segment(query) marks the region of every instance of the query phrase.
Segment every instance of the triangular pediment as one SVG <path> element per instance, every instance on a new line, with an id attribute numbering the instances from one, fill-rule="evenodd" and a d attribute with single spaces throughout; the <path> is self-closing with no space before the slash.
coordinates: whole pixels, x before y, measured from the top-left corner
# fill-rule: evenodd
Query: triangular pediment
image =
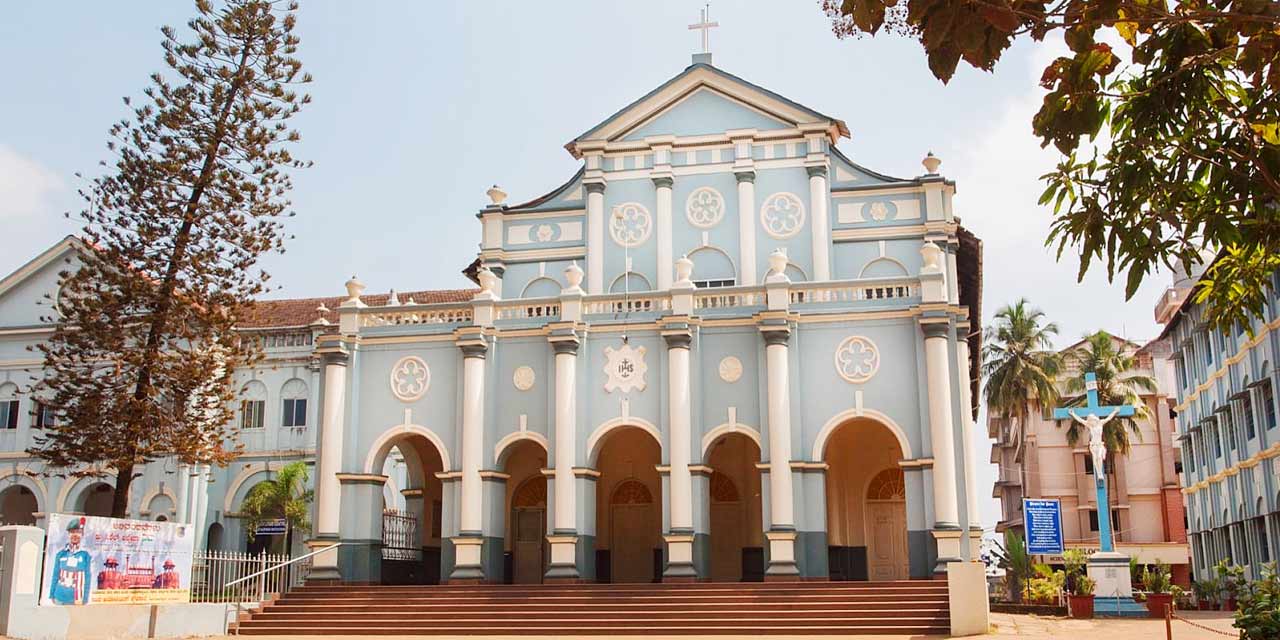
<path id="1" fill-rule="evenodd" d="M 698 62 L 573 140 L 565 146 L 576 157 L 580 156 L 582 147 L 660 135 L 693 135 L 723 132 L 736 129 L 772 129 L 803 127 L 809 130 L 825 130 L 832 141 L 849 135 L 844 123 L 710 65 Z M 707 115 L 718 113 L 730 118 L 717 126 L 704 122 Z"/>
<path id="2" fill-rule="evenodd" d="M 67 260 L 79 255 L 85 250 L 85 246 L 77 237 L 68 236 L 43 252 L 7 276 L 0 280 L 0 315 L 5 326 L 26 326 L 42 324 L 42 318 L 50 314 L 49 300 L 45 296 L 56 297 L 61 272 L 68 268 Z"/>

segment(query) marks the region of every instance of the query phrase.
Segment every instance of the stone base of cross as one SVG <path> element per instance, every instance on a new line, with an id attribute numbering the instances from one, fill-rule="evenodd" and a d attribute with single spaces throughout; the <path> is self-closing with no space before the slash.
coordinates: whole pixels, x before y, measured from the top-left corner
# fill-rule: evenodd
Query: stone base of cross
<path id="1" fill-rule="evenodd" d="M 1103 426 L 1116 416 L 1133 416 L 1137 409 L 1132 405 L 1100 406 L 1098 400 L 1096 375 L 1090 371 L 1084 375 L 1088 403 L 1083 407 L 1064 407 L 1055 409 L 1053 416 L 1057 420 L 1072 419 L 1088 427 L 1095 477 L 1100 551 L 1091 555 L 1088 564 L 1088 574 L 1096 583 L 1095 596 L 1127 598 L 1132 598 L 1132 588 L 1128 556 L 1115 552 L 1112 531 L 1105 470 L 1105 444 L 1103 436 Z"/>

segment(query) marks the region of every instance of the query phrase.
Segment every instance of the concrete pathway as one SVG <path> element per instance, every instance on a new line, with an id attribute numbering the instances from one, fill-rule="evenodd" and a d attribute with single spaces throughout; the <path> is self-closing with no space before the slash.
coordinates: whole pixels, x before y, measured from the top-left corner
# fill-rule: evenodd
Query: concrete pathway
<path id="1" fill-rule="evenodd" d="M 1053 639 L 1092 640 L 1163 640 L 1165 636 L 1165 621 L 1153 619 L 1108 619 L 1078 620 L 997 613 L 992 615 L 994 630 L 988 637 L 1014 637 L 1032 640 Z M 1228 638 L 1239 638 L 1232 626 L 1232 614 L 1221 612 L 1193 612 L 1179 612 L 1182 617 L 1212 630 L 1201 629 L 1181 620 L 1173 620 L 1173 640 L 1224 640 Z M 358 640 L 369 640 L 370 636 L 229 636 L 221 640 Z M 715 636 L 716 640 L 816 640 L 822 636 L 760 636 Z M 465 640 L 537 640 L 541 636 L 465 636 Z M 940 640 L 940 636 L 848 636 L 860 640 L 919 638 L 923 640 Z M 647 635 L 635 637 L 647 640 L 691 640 L 695 636 L 669 636 Z M 446 640 L 439 636 L 387 636 L 388 640 L 400 640 L 411 638 Z M 623 636 L 576 636 L 572 640 L 606 640 Z M 571 640 L 569 636 L 559 640 Z"/>

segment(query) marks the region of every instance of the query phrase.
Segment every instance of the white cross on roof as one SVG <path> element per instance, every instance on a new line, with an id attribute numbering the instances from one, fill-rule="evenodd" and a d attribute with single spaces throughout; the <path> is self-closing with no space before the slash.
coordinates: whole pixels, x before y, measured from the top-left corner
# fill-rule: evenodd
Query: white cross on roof
<path id="1" fill-rule="evenodd" d="M 689 30 L 701 30 L 701 41 L 702 53 L 710 53 L 709 33 L 710 29 L 718 27 L 718 22 L 711 22 L 709 19 L 709 2 L 701 12 L 701 22 L 688 25 Z"/>

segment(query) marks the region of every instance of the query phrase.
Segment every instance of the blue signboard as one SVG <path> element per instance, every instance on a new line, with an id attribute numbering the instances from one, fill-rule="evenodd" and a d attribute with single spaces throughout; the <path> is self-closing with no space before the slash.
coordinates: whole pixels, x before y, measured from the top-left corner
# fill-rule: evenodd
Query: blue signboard
<path id="1" fill-rule="evenodd" d="M 262 522 L 256 527 L 255 535 L 280 535 L 286 533 L 287 527 L 286 519 L 281 518 Z"/>
<path id="2" fill-rule="evenodd" d="M 1062 554 L 1064 549 L 1060 501 L 1056 499 L 1023 499 L 1024 524 L 1028 554 Z"/>

